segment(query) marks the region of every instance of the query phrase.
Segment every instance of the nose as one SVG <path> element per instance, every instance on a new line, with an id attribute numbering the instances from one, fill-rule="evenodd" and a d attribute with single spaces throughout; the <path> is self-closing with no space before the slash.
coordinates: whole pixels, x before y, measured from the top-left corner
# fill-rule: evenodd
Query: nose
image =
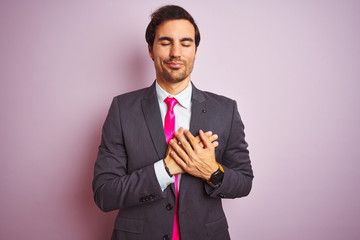
<path id="1" fill-rule="evenodd" d="M 170 57 L 176 58 L 181 56 L 181 49 L 180 45 L 175 43 L 175 44 L 172 45 L 170 52 Z"/>

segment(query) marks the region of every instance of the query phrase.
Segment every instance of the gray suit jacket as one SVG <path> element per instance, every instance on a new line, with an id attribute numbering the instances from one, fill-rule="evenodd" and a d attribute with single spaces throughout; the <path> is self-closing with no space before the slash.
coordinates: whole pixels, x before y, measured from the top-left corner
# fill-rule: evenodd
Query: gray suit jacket
<path id="1" fill-rule="evenodd" d="M 128 239 L 151 240 L 171 239 L 175 206 L 175 200 L 174 185 L 172 184 L 162 191 L 156 177 L 153 164 L 165 157 L 167 147 L 154 83 L 151 87 L 124 94 L 114 98 L 103 127 L 102 139 L 94 169 L 93 189 L 95 202 L 101 210 L 106 211 L 119 210 L 115 223 L 112 240 Z M 206 239 L 221 240 L 229 239 L 228 225 L 222 207 L 221 198 L 236 198 L 248 195 L 251 190 L 253 175 L 245 138 L 244 127 L 239 115 L 235 101 L 212 93 L 200 91 L 193 86 L 190 131 L 197 136 L 200 129 L 207 131 L 211 130 L 219 136 L 219 145 L 215 151 L 217 160 L 224 167 L 224 177 L 221 185 L 217 188 L 213 188 L 202 180 L 187 174 L 183 174 L 181 179 L 179 197 L 179 226 L 182 240 Z"/>

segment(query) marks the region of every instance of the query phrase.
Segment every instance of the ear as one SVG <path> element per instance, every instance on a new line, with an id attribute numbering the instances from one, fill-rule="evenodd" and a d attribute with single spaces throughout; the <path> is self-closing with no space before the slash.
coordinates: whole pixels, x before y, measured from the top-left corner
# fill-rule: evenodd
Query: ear
<path id="1" fill-rule="evenodd" d="M 149 45 L 148 44 L 148 49 L 149 55 L 152 60 L 154 60 L 151 46 Z"/>

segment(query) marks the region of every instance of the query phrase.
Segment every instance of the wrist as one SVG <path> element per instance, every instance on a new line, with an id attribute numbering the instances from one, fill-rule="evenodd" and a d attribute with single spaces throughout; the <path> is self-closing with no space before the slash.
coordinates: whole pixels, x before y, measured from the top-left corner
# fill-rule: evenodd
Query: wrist
<path id="1" fill-rule="evenodd" d="M 174 177 L 173 176 L 170 171 L 166 163 L 165 158 L 163 161 L 164 167 L 166 171 L 170 178 Z"/>
<path id="2" fill-rule="evenodd" d="M 218 163 L 217 164 L 218 168 L 217 169 L 210 177 L 208 181 L 207 182 L 211 185 L 215 187 L 220 185 L 219 184 L 222 182 L 224 175 L 224 170 L 222 166 Z"/>
<path id="3" fill-rule="evenodd" d="M 205 176 L 207 177 L 203 178 L 208 182 L 209 182 L 211 177 L 219 168 L 219 165 L 215 160 L 213 165 L 211 165 L 211 170 L 210 170 L 208 175 Z"/>

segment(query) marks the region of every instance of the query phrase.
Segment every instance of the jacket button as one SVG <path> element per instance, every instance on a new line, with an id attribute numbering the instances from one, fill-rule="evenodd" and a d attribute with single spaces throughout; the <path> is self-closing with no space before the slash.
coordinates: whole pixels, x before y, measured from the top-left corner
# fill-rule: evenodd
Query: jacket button
<path id="1" fill-rule="evenodd" d="M 149 201 L 149 197 L 147 196 L 143 197 L 142 197 L 138 200 L 141 202 L 145 202 Z"/>
<path id="2" fill-rule="evenodd" d="M 174 208 L 173 207 L 170 203 L 166 205 L 166 209 L 170 211 L 170 210 Z"/>
<path id="3" fill-rule="evenodd" d="M 216 195 L 221 198 L 225 198 L 226 196 L 224 194 L 220 193 Z"/>
<path id="4" fill-rule="evenodd" d="M 170 239 L 169 235 L 164 235 L 163 238 L 163 240 L 170 240 Z"/>

